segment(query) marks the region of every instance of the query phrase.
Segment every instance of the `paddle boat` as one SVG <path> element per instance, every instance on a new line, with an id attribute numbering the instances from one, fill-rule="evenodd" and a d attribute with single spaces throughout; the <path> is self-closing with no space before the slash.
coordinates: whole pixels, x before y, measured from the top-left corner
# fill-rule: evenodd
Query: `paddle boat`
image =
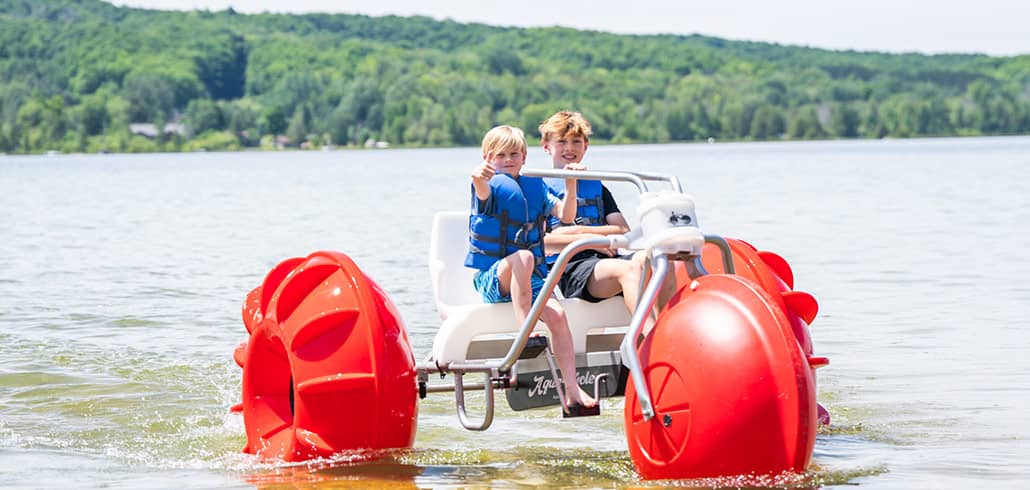
<path id="1" fill-rule="evenodd" d="M 598 246 L 647 254 L 636 311 L 629 313 L 618 296 L 596 303 L 561 298 L 573 334 L 578 384 L 599 398 L 624 396 L 624 422 L 630 457 L 644 479 L 691 478 L 804 471 L 811 459 L 818 423 L 828 423 L 828 414 L 816 401 L 815 370 L 828 364 L 827 358 L 814 356 L 808 327 L 817 315 L 818 305 L 810 294 L 794 290 L 794 275 L 786 260 L 772 252 L 758 250 L 746 242 L 703 233 L 697 223 L 694 202 L 674 176 L 645 173 L 523 169 L 523 175 L 629 182 L 641 192 L 637 227 L 625 235 L 577 240 L 561 252 L 525 322 L 518 323 L 511 304 L 483 304 L 472 286 L 473 270 L 462 265 L 468 244 L 468 212 L 439 212 L 434 216 L 429 263 L 436 306 L 442 321 L 427 359 L 416 363 L 401 316 L 383 290 L 344 253 L 324 251 L 281 261 L 245 299 L 242 316 L 249 338 L 236 349 L 234 358 L 242 368 L 242 402 L 232 409 L 243 413 L 247 439 L 243 451 L 267 460 L 301 461 L 347 453 L 368 460 L 389 451 L 411 447 L 417 426 L 418 400 L 440 393 L 453 393 L 458 422 L 467 430 L 484 431 L 491 426 L 498 391 L 513 410 L 557 408 L 570 419 L 598 413 L 563 406 L 562 385 L 549 345 L 547 329 L 537 320 L 568 260 L 579 251 Z M 658 290 L 669 275 L 682 287 L 659 312 L 655 308 Z M 466 392 L 483 391 L 478 415 L 469 413 Z"/>

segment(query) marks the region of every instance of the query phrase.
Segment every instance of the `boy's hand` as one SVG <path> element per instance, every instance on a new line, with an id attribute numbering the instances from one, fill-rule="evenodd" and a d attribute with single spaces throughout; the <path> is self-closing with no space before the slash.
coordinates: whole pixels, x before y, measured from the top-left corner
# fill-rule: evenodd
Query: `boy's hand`
<path id="1" fill-rule="evenodd" d="M 577 208 L 577 190 L 576 179 L 570 176 L 565 176 L 565 194 L 561 201 L 562 205 L 560 209 L 556 207 L 552 212 L 555 216 L 559 218 L 564 225 L 572 224 L 576 216 Z M 563 167 L 564 170 L 573 171 L 582 171 L 587 168 L 580 163 L 570 162 Z"/>
<path id="2" fill-rule="evenodd" d="M 473 187 L 477 198 L 481 201 L 486 201 L 490 195 L 490 189 L 489 182 L 496 172 L 495 166 L 491 163 L 487 161 L 483 161 L 480 165 L 474 168 L 471 174 Z"/>
<path id="3" fill-rule="evenodd" d="M 473 180 L 485 184 L 495 175 L 496 169 L 492 163 L 485 161 L 473 169 L 471 176 Z"/>

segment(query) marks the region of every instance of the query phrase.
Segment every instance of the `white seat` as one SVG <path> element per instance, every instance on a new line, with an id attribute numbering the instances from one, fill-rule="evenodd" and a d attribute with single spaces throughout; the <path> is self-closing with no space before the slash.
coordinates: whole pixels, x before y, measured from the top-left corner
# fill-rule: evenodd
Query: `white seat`
<path id="1" fill-rule="evenodd" d="M 475 270 L 464 266 L 468 245 L 468 212 L 438 212 L 434 217 L 431 239 L 429 263 L 436 306 L 443 321 L 434 341 L 431 357 L 443 367 L 449 362 L 467 362 L 470 346 L 476 341 L 503 338 L 512 339 L 521 326 L 516 320 L 512 303 L 484 304 L 472 285 Z M 587 353 L 589 345 L 601 344 L 602 342 L 588 342 L 588 336 L 602 336 L 622 333 L 629 322 L 630 316 L 621 297 L 613 297 L 595 304 L 577 299 L 561 299 L 568 318 L 576 353 Z M 546 327 L 541 321 L 534 330 L 546 333 Z"/>

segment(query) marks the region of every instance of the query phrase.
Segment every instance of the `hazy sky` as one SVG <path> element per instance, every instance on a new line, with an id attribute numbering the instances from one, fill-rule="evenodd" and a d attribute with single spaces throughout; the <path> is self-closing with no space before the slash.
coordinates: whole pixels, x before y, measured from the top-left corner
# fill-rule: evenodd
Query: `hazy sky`
<path id="1" fill-rule="evenodd" d="M 534 0 L 521 0 L 502 2 L 487 0 L 379 0 L 111 0 L 113 4 L 162 9 L 198 9 L 221 10 L 231 5 L 238 12 L 254 13 L 263 11 L 296 13 L 315 12 L 357 13 L 371 15 L 423 15 L 439 19 L 527 27 L 556 25 L 621 33 L 696 33 L 739 40 L 753 40 L 836 49 L 921 53 L 972 52 L 999 55 L 1030 54 L 1030 0 L 781 0 L 718 0 L 702 2 L 694 0 L 597 0 L 588 3 Z"/>

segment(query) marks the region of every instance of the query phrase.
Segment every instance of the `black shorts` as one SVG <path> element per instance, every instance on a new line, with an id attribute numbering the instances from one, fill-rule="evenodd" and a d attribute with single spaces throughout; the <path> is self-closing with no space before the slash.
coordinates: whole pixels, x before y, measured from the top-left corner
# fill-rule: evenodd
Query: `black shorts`
<path id="1" fill-rule="evenodd" d="M 608 298 L 596 298 L 589 293 L 587 285 L 599 260 L 611 257 L 592 250 L 587 250 L 577 254 L 571 258 L 558 282 L 558 286 L 565 298 L 579 298 L 592 303 L 600 302 Z M 622 295 L 621 291 L 618 296 Z"/>

